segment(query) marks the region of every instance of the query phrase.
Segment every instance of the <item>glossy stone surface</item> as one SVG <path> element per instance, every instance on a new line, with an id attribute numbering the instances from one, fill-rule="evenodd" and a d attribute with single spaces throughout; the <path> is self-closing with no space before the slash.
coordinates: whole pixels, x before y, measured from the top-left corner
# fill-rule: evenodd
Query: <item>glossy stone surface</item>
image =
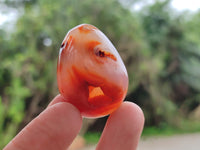
<path id="1" fill-rule="evenodd" d="M 78 108 L 84 117 L 99 117 L 104 116 L 109 114 L 119 107 L 126 95 L 128 87 L 128 77 L 127 72 L 122 60 L 117 51 L 113 45 L 109 40 L 100 30 L 93 26 L 88 24 L 82 24 L 75 27 L 68 32 L 61 45 L 58 61 L 57 70 L 57 76 L 59 91 L 64 97 L 66 101 L 72 104 Z"/>

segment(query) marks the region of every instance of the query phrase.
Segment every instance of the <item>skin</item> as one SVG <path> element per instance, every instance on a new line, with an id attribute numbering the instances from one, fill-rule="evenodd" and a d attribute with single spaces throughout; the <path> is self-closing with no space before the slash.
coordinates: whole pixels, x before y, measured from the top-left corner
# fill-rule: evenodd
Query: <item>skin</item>
<path id="1" fill-rule="evenodd" d="M 65 101 L 70 103 L 77 107 L 83 116 L 92 118 L 97 117 L 101 117 L 110 114 L 120 106 L 126 95 L 128 87 L 128 77 L 127 72 L 122 60 L 117 51 L 113 45 L 109 40 L 100 30 L 93 26 L 88 24 L 82 24 L 75 27 L 68 32 L 61 45 L 58 62 L 57 73 L 58 84 L 59 90 L 61 94 L 65 99 Z"/>
<path id="2" fill-rule="evenodd" d="M 98 144 L 97 145 L 96 150 L 136 150 L 143 127 L 144 123 L 144 118 L 142 110 L 135 104 L 128 102 L 122 102 L 126 94 L 128 86 L 128 77 L 126 69 L 119 55 L 114 47 L 104 34 L 95 27 L 91 25 L 83 24 L 72 29 L 66 36 L 61 46 L 58 62 L 57 72 L 58 74 L 58 84 L 61 95 L 58 95 L 41 114 L 28 124 L 3 150 L 55 150 L 66 150 L 80 131 L 82 124 L 82 117 L 98 117 L 110 114 L 103 132 Z"/>
<path id="3" fill-rule="evenodd" d="M 59 94 L 40 115 L 33 120 L 2 150 L 47 150 L 66 150 L 70 145 L 78 133 L 81 127 L 82 123 L 82 118 L 81 114 L 78 109 L 69 103 L 65 102 L 65 99 Z M 141 133 L 143 128 L 144 122 L 144 117 L 141 109 L 136 105 L 132 103 L 128 102 L 123 102 L 117 110 L 110 115 L 108 119 L 105 127 L 99 142 L 97 146 L 96 150 L 108 150 L 112 149 L 119 150 L 136 150 Z"/>

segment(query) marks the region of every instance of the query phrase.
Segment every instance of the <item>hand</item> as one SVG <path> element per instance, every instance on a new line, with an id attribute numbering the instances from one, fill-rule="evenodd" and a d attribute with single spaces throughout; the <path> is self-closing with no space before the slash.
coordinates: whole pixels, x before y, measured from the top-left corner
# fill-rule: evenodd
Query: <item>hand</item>
<path id="1" fill-rule="evenodd" d="M 66 102 L 64 102 L 62 96 L 58 95 L 41 114 L 32 121 L 2 150 L 66 150 L 70 145 L 78 133 L 81 127 L 82 123 L 82 118 L 80 112 L 72 105 Z M 144 123 L 144 119 L 143 114 L 141 110 L 138 106 L 133 103 L 129 102 L 123 102 L 121 106 L 114 112 L 110 115 L 108 119 L 105 127 L 99 142 L 97 146 L 96 150 L 132 150 L 136 150 L 143 127 Z"/>

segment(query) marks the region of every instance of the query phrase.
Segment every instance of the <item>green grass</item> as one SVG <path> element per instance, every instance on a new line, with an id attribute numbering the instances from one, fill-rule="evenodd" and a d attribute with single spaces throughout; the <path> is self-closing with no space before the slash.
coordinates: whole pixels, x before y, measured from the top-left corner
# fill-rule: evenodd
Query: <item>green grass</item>
<path id="1" fill-rule="evenodd" d="M 193 122 L 195 121 L 183 120 L 179 125 L 181 126 L 177 127 L 172 127 L 165 124 L 160 127 L 161 128 L 153 127 L 145 127 L 142 134 L 143 137 L 148 136 L 169 136 L 177 134 L 191 133 L 200 132 L 200 122 L 197 121 Z M 87 144 L 96 144 L 98 142 L 101 135 L 101 133 L 97 132 L 88 132 L 84 135 L 85 141 L 86 139 Z"/>
<path id="2" fill-rule="evenodd" d="M 87 132 L 84 136 L 85 139 L 87 144 L 96 144 L 98 142 L 101 135 L 101 133 L 97 132 Z"/>
<path id="3" fill-rule="evenodd" d="M 143 136 L 168 136 L 172 135 L 179 134 L 191 133 L 200 132 L 200 122 L 198 121 L 193 121 L 185 120 L 180 123 L 179 127 L 165 126 L 159 127 L 161 128 L 153 127 L 148 127 L 144 128 L 142 135 Z"/>

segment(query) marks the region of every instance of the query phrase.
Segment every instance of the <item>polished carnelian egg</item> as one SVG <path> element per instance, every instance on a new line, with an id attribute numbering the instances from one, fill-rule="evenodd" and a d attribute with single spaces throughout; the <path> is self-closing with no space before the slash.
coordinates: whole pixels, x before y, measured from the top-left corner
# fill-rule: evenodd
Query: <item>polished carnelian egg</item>
<path id="1" fill-rule="evenodd" d="M 128 87 L 128 77 L 126 69 L 120 56 L 117 51 L 113 45 L 109 40 L 100 30 L 93 26 L 88 24 L 82 24 L 75 27 L 68 32 L 61 45 L 58 61 L 57 70 L 57 76 L 59 91 L 66 101 L 72 104 L 79 109 L 83 117 L 99 117 L 107 115 L 111 113 L 118 108 L 124 99 L 126 95 Z"/>

